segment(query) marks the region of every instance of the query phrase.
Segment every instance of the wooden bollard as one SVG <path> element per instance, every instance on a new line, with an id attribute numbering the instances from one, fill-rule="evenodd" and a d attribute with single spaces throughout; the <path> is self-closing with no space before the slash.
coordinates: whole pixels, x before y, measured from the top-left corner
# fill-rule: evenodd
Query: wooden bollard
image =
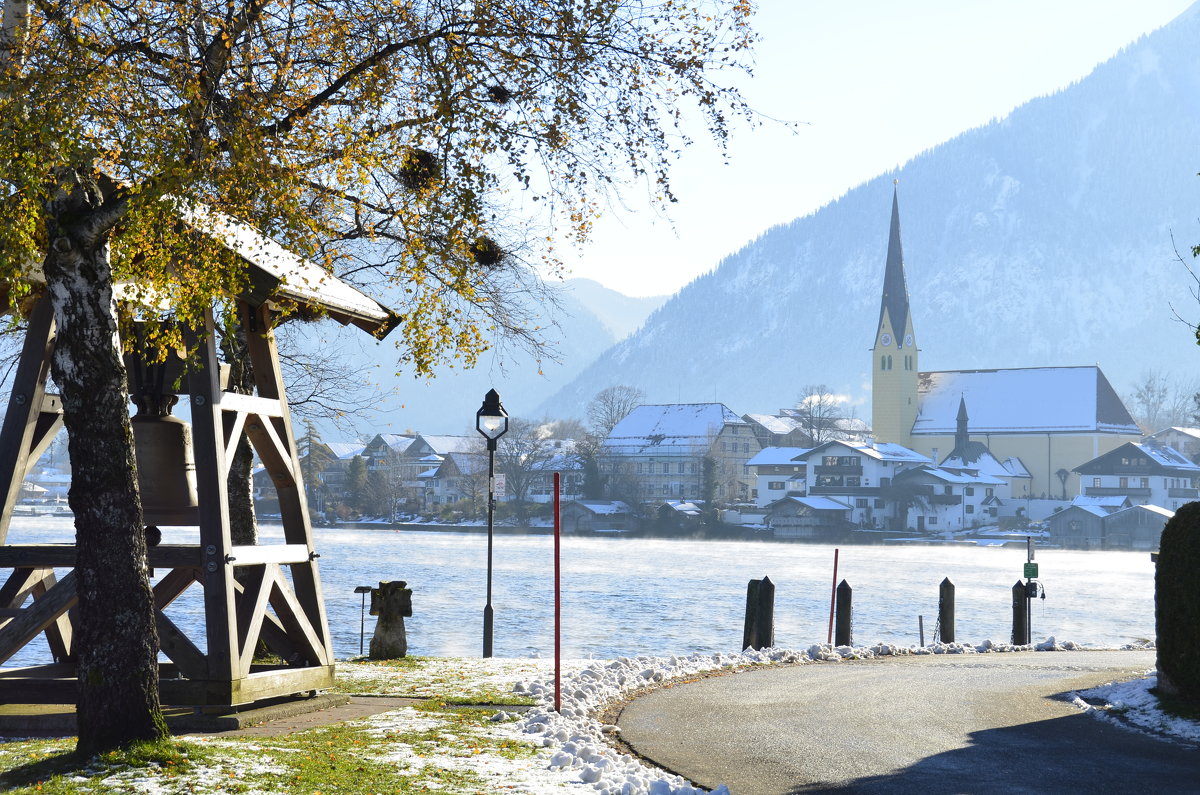
<path id="1" fill-rule="evenodd" d="M 852 642 L 852 589 L 846 580 L 842 580 L 836 589 L 835 646 L 849 646 Z"/>
<path id="2" fill-rule="evenodd" d="M 939 586 L 939 611 L 938 616 L 940 641 L 944 643 L 955 643 L 955 585 L 946 577 Z"/>
<path id="3" fill-rule="evenodd" d="M 1012 636 L 1012 644 L 1017 645 L 1028 645 L 1030 641 L 1030 629 L 1028 619 L 1027 588 L 1023 581 L 1018 580 L 1012 588 L 1013 631 Z"/>
<path id="4" fill-rule="evenodd" d="M 760 580 L 750 580 L 747 588 L 746 611 L 742 646 L 743 650 L 748 648 L 759 649 L 774 646 L 773 627 L 773 611 L 774 585 L 767 576 Z"/>

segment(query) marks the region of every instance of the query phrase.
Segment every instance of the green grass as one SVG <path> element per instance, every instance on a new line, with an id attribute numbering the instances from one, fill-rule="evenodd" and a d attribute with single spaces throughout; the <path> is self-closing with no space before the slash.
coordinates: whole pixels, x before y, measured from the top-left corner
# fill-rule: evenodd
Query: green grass
<path id="1" fill-rule="evenodd" d="M 171 778 L 186 774 L 194 770 L 196 763 L 206 757 L 206 752 L 192 745 L 173 740 L 151 743 L 138 743 L 127 749 L 107 752 L 90 758 L 82 757 L 73 750 L 73 741 L 57 740 L 53 741 L 28 741 L 3 745 L 6 752 L 1 757 L 0 783 L 11 793 L 61 793 L 121 791 L 102 785 L 97 789 L 96 784 L 115 772 L 133 769 L 153 771 L 156 776 Z M 81 788 L 80 778 L 91 779 L 86 787 Z M 18 761 L 23 755 L 28 760 L 23 763 Z"/>
<path id="2" fill-rule="evenodd" d="M 208 741 L 173 740 L 83 759 L 72 752 L 72 740 L 34 740 L 0 744 L 0 786 L 15 795 L 99 795 L 146 790 L 133 779 L 150 779 L 157 791 L 223 793 L 281 792 L 314 795 L 353 795 L 439 791 L 443 793 L 487 793 L 491 785 L 475 773 L 436 763 L 439 757 L 469 758 L 481 753 L 512 760 L 531 758 L 537 750 L 528 744 L 488 735 L 491 711 L 450 705 L 439 699 L 430 699 L 417 705 L 418 710 L 438 723 L 431 727 L 407 731 L 377 727 L 361 720 L 275 737 L 231 737 Z"/>

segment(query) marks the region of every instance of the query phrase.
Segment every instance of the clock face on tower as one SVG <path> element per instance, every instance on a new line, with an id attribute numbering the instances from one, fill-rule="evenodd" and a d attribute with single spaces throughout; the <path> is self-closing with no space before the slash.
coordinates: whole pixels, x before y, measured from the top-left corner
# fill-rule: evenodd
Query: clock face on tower
<path id="1" fill-rule="evenodd" d="M 911 334 L 907 334 L 904 339 L 904 346 L 909 347 L 913 347 L 913 337 Z"/>
<path id="2" fill-rule="evenodd" d="M 880 344 L 883 346 L 889 346 L 892 342 L 892 338 L 890 334 L 885 332 L 881 335 L 880 340 Z"/>

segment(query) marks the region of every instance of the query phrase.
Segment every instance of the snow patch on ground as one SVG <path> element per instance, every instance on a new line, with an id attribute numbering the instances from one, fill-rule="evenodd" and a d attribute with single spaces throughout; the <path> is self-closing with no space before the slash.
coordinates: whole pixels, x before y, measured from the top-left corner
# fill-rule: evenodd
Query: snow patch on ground
<path id="1" fill-rule="evenodd" d="M 1157 673 L 1152 669 L 1145 672 L 1143 678 L 1119 683 L 1110 683 L 1074 694 L 1073 703 L 1082 710 L 1098 718 L 1126 728 L 1133 728 L 1158 737 L 1163 737 L 1186 744 L 1200 746 L 1200 722 L 1168 714 L 1161 709 L 1157 697 L 1151 692 L 1157 685 Z"/>

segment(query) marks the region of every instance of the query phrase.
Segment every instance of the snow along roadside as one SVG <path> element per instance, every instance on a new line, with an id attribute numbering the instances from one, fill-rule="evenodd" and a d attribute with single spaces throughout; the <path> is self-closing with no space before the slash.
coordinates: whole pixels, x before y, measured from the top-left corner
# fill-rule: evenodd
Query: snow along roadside
<path id="1" fill-rule="evenodd" d="M 550 768 L 573 775 L 572 780 L 592 785 L 599 795 L 698 795 L 705 792 L 678 776 L 664 772 L 614 748 L 605 737 L 620 731 L 616 726 L 602 724 L 596 717 L 607 705 L 637 691 L 681 677 L 717 670 L 759 665 L 787 663 L 792 664 L 905 655 L 994 653 L 1021 651 L 1063 651 L 1083 649 L 1079 644 L 1050 637 L 1043 643 L 1017 646 L 989 641 L 977 646 L 959 643 L 912 647 L 881 643 L 866 647 L 814 645 L 803 651 L 775 648 L 731 654 L 722 653 L 664 657 L 643 656 L 595 662 L 562 680 L 562 713 L 553 711 L 554 681 L 539 680 L 516 683 L 514 693 L 538 699 L 539 704 L 518 721 L 518 727 L 528 734 L 541 735 L 541 746 L 554 751 L 550 761 Z M 713 795 L 729 795 L 728 788 L 721 786 L 712 791 Z"/>

